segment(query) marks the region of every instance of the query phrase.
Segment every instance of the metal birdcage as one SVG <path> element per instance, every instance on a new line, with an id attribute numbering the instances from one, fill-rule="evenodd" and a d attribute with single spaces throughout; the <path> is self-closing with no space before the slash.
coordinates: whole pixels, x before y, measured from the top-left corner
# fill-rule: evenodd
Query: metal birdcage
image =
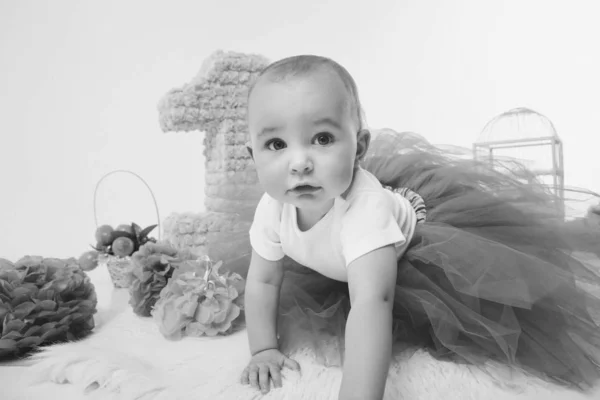
<path id="1" fill-rule="evenodd" d="M 510 161 L 516 161 L 527 168 L 528 173 L 532 174 L 536 179 L 546 185 L 557 198 L 557 207 L 564 212 L 564 203 L 565 199 L 563 144 L 552 123 L 548 118 L 537 112 L 527 108 L 516 108 L 498 115 L 486 124 L 473 146 L 473 156 L 481 161 L 487 161 L 491 164 L 507 167 Z"/>

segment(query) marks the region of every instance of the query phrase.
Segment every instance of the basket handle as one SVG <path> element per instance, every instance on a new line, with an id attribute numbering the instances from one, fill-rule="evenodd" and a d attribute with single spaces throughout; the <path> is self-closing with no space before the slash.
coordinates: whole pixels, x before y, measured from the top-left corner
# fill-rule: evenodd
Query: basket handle
<path id="1" fill-rule="evenodd" d="M 103 175 L 97 183 L 94 192 L 94 198 L 93 203 L 95 224 L 98 229 L 97 206 L 97 193 L 101 183 L 109 176 L 118 173 L 127 173 L 132 175 L 139 179 L 147 188 L 152 198 L 155 207 L 157 220 L 158 224 L 158 239 L 161 240 L 161 223 L 159 211 L 156 199 L 152 190 L 146 181 L 142 177 L 135 173 L 131 171 L 127 170 L 114 170 Z"/>

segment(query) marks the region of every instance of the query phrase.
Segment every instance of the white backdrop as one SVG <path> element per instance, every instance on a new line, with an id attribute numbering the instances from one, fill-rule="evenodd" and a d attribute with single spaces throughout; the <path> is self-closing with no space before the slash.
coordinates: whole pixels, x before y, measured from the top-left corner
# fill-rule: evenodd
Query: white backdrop
<path id="1" fill-rule="evenodd" d="M 598 50 L 600 3 L 595 0 L 582 1 L 514 0 L 490 3 L 477 0 L 374 0 L 359 3 L 342 0 L 292 2 L 224 0 L 183 1 L 109 0 L 98 2 L 32 0 L 0 0 L 0 256 L 13 260 L 27 254 L 61 257 L 78 256 L 94 238 L 93 191 L 97 181 L 108 171 L 125 168 L 141 174 L 154 190 L 163 217 L 173 212 L 201 210 L 203 193 L 202 133 L 161 133 L 157 121 L 156 103 L 165 92 L 188 81 L 195 75 L 205 57 L 217 49 L 260 53 L 273 60 L 302 52 L 329 56 L 346 65 L 357 81 L 371 127 L 420 132 L 433 142 L 470 146 L 489 119 L 514 107 L 529 107 L 549 117 L 564 140 L 567 184 L 600 190 L 597 140 L 599 133 L 600 54 Z M 142 184 L 127 175 L 109 177 L 101 187 L 98 211 L 100 223 L 153 223 L 155 218 L 151 199 Z"/>

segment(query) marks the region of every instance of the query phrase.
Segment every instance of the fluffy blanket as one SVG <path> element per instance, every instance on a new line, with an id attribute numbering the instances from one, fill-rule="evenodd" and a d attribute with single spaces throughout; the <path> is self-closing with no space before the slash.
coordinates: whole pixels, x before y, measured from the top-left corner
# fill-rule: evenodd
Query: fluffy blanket
<path id="1" fill-rule="evenodd" d="M 324 400 L 336 399 L 341 379 L 341 369 L 327 368 L 315 363 L 307 351 L 292 355 L 301 365 L 302 373 L 286 372 L 283 387 L 272 391 L 264 396 L 255 390 L 239 383 L 239 375 L 248 360 L 248 346 L 245 330 L 225 337 L 209 338 L 188 338 L 173 342 L 162 337 L 152 319 L 136 317 L 127 304 L 127 291 L 97 284 L 100 299 L 97 332 L 82 341 L 48 347 L 35 357 L 35 362 L 22 383 L 27 385 L 51 382 L 72 384 L 81 389 L 81 399 L 166 400 L 182 399 L 247 400 L 260 398 L 271 399 L 301 399 Z M 507 377 L 504 385 L 499 385 L 487 374 L 478 369 L 449 362 L 440 362 L 430 357 L 425 351 L 400 354 L 394 361 L 388 377 L 385 399 L 451 400 L 482 399 L 517 400 L 533 399 L 556 400 L 576 400 L 590 397 L 545 383 L 522 375 Z"/>

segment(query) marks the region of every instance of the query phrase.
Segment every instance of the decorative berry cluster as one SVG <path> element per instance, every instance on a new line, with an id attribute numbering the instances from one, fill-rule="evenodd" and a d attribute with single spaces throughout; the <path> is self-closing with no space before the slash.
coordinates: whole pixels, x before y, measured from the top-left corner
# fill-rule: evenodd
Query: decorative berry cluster
<path id="1" fill-rule="evenodd" d="M 103 254 L 119 257 L 127 257 L 138 251 L 141 246 L 148 242 L 156 242 L 156 239 L 147 236 L 157 225 L 152 225 L 143 229 L 135 223 L 131 223 L 131 225 L 125 224 L 121 224 L 114 229 L 109 225 L 103 225 L 97 228 L 95 233 L 96 245 L 91 247 L 95 250 L 82 254 L 79 260 L 80 265 L 83 270 L 90 271 L 97 267 L 98 263 L 98 255 Z"/>

